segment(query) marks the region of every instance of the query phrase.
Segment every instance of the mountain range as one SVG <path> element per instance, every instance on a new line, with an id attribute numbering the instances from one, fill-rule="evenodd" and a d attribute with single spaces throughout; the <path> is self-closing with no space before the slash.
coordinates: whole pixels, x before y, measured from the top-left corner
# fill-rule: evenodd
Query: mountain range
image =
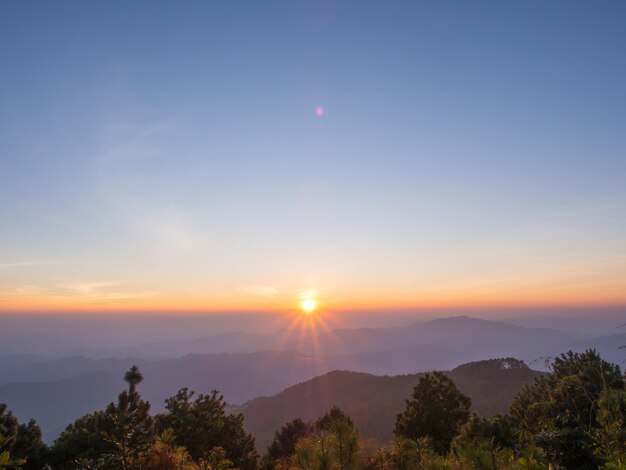
<path id="1" fill-rule="evenodd" d="M 259 450 L 264 450 L 271 441 L 275 432 L 284 424 L 296 418 L 313 421 L 335 405 L 348 413 L 363 436 L 385 442 L 391 439 L 396 415 L 404 410 L 406 402 L 422 374 L 413 374 L 394 376 L 380 376 L 349 371 L 333 371 L 326 374 L 288 388 L 273 397 L 259 397 L 243 405 L 239 410 L 245 415 L 245 427 L 255 436 Z M 522 362 L 510 358 L 472 362 L 458 367 L 446 373 L 464 393 L 471 398 L 473 412 L 486 416 L 506 412 L 513 399 L 524 385 L 532 383 L 542 372 L 532 370 Z"/>
<path id="2" fill-rule="evenodd" d="M 626 344 L 626 333 L 599 337 L 584 337 L 550 328 L 536 328 L 462 316 L 412 323 L 403 327 L 336 329 L 317 328 L 306 330 L 298 327 L 284 328 L 274 333 L 230 333 L 185 340 L 158 341 L 131 348 L 117 347 L 107 350 L 91 351 L 95 357 L 74 356 L 55 358 L 40 354 L 0 356 L 0 398 L 22 421 L 33 417 L 39 422 L 48 441 L 53 439 L 63 427 L 85 413 L 104 407 L 125 387 L 122 376 L 131 365 L 136 364 L 145 376 L 140 392 L 152 403 L 154 412 L 162 410 L 164 400 L 184 386 L 203 394 L 218 389 L 229 403 L 239 406 L 261 396 L 273 396 L 290 387 L 337 370 L 365 373 L 363 377 L 390 376 L 413 376 L 407 382 L 415 382 L 416 373 L 432 370 L 453 370 L 461 364 L 498 357 L 518 357 L 535 369 L 544 369 L 544 357 L 553 357 L 567 350 L 581 351 L 594 346 L 607 360 L 621 364 L 626 357 L 620 346 Z M 258 424 L 264 436 L 280 423 Z M 475 396 L 474 405 L 479 406 L 481 396 Z M 247 403 L 242 410 L 255 409 Z M 396 378 L 389 383 L 401 383 L 402 379 Z M 97 358 L 106 352 L 111 357 Z M 406 388 L 396 396 L 405 396 Z"/>

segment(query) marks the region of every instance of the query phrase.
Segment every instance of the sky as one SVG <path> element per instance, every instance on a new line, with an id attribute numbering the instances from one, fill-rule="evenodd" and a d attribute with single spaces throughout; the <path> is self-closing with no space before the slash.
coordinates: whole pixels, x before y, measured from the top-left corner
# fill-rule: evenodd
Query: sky
<path id="1" fill-rule="evenodd" d="M 303 298 L 315 298 L 324 309 L 352 309 L 550 305 L 626 305 L 626 3 L 619 1 L 333 1 L 319 0 L 182 2 L 140 1 L 79 2 L 3 1 L 0 9 L 0 311 L 223 311 L 290 310 Z"/>

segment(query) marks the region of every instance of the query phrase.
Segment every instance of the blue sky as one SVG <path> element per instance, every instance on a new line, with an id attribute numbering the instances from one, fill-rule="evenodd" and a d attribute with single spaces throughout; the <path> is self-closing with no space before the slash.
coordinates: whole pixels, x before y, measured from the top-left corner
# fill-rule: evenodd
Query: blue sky
<path id="1" fill-rule="evenodd" d="M 3 2 L 0 6 L 0 295 L 0 309 L 287 308 L 303 296 L 315 296 L 328 306 L 407 306 L 542 303 L 626 303 L 626 71 L 626 5 L 622 2 L 287 1 L 251 2 Z M 324 106 L 324 116 L 315 116 L 316 106 Z"/>

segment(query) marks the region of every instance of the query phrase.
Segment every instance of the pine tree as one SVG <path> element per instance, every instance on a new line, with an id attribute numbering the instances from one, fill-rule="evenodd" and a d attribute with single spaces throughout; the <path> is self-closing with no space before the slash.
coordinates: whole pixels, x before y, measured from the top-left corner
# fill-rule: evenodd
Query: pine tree
<path id="1" fill-rule="evenodd" d="M 429 437 L 435 450 L 440 454 L 444 455 L 449 451 L 451 442 L 459 433 L 461 428 L 469 418 L 471 402 L 469 398 L 460 392 L 452 380 L 440 372 L 433 372 L 424 375 L 413 389 L 412 399 L 406 401 L 406 410 L 397 416 L 394 434 L 398 437 L 406 438 L 414 441 L 421 437 Z"/>
<path id="2" fill-rule="evenodd" d="M 226 413 L 226 404 L 222 396 L 215 390 L 209 395 L 201 394 L 194 398 L 195 392 L 183 388 L 174 396 L 166 400 L 166 413 L 157 416 L 157 429 L 161 432 L 170 427 L 177 437 L 177 443 L 185 447 L 195 460 L 208 459 L 213 449 L 219 447 L 223 448 L 226 453 L 227 458 L 231 460 L 235 466 L 244 470 L 256 470 L 259 456 L 255 448 L 254 438 L 243 429 L 243 415 Z"/>

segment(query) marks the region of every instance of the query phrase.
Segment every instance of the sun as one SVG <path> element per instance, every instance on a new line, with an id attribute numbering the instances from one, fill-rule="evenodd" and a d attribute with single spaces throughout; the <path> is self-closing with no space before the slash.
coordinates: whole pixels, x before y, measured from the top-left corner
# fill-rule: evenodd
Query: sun
<path id="1" fill-rule="evenodd" d="M 302 300 L 301 299 L 300 306 L 301 309 L 304 313 L 309 314 L 313 312 L 317 309 L 318 305 L 318 303 L 315 299 L 307 298 Z"/>

